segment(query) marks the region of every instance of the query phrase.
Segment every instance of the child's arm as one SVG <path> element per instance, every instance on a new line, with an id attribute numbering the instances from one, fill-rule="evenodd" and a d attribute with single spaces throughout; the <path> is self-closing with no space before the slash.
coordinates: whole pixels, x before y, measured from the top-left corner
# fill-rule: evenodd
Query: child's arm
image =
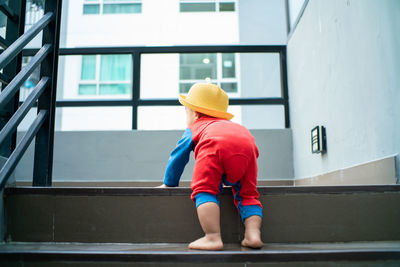
<path id="1" fill-rule="evenodd" d="M 178 142 L 176 148 L 171 152 L 166 169 L 164 179 L 164 184 L 168 187 L 174 187 L 179 185 L 179 181 L 186 165 L 188 162 L 190 153 L 193 149 L 194 143 L 193 144 L 191 129 L 187 128 L 184 133 L 182 137 Z M 163 187 L 165 186 L 160 186 Z"/>

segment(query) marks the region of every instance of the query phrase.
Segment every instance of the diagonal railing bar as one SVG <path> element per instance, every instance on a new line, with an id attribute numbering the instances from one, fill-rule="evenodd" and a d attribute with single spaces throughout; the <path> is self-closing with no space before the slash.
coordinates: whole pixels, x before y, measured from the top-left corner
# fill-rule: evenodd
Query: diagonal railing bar
<path id="1" fill-rule="evenodd" d="M 9 47 L 10 43 L 2 37 L 0 35 L 0 47 L 4 48 L 5 49 Z"/>
<path id="2" fill-rule="evenodd" d="M 19 89 L 19 88 L 29 76 L 50 52 L 52 48 L 50 44 L 45 44 L 38 52 L 24 68 L 15 77 L 1 93 L 0 96 L 0 109 L 7 105 L 12 98 Z"/>
<path id="3" fill-rule="evenodd" d="M 5 85 L 9 84 L 9 83 L 11 79 L 6 76 L 5 74 L 1 73 L 0 74 L 0 82 L 3 84 L 7 84 Z"/>
<path id="4" fill-rule="evenodd" d="M 27 149 L 48 115 L 48 110 L 41 110 L 36 118 L 24 136 L 21 141 L 10 156 L 0 171 L 0 188 L 4 188 L 8 178 L 14 170 L 18 163 L 21 158 Z"/>
<path id="5" fill-rule="evenodd" d="M 14 14 L 14 12 L 5 4 L 0 4 L 0 11 L 9 18 L 15 23 L 18 23 L 18 19 L 19 19 L 18 15 Z"/>
<path id="6" fill-rule="evenodd" d="M 5 141 L 8 136 L 16 130 L 19 124 L 24 118 L 26 114 L 30 111 L 30 109 L 41 95 L 45 89 L 49 84 L 49 80 L 51 80 L 47 77 L 43 77 L 39 82 L 35 88 L 28 97 L 19 108 L 16 112 L 7 123 L 0 132 L 0 145 Z"/>
<path id="7" fill-rule="evenodd" d="M 45 27 L 51 22 L 54 17 L 54 13 L 50 12 L 46 14 L 39 20 L 39 21 L 30 28 L 20 37 L 12 44 L 5 50 L 0 54 L 0 69 L 3 69 L 14 57 L 20 53 L 25 46 L 27 44 Z"/>

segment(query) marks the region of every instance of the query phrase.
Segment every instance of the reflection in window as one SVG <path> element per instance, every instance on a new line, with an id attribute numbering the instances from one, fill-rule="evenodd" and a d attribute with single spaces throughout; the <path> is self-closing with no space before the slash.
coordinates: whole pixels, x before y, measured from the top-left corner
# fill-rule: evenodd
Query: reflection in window
<path id="1" fill-rule="evenodd" d="M 230 12 L 235 11 L 235 2 L 231 0 L 180 0 L 180 11 L 183 12 Z"/>
<path id="2" fill-rule="evenodd" d="M 195 54 L 180 54 L 180 74 L 179 93 L 187 93 L 193 84 L 199 82 L 210 82 L 218 85 L 228 93 L 238 93 L 238 85 L 236 73 L 235 54 L 233 53 L 197 53 Z"/>
<path id="3" fill-rule="evenodd" d="M 32 25 L 36 23 L 42 17 L 44 13 L 44 0 L 28 0 L 26 3 L 26 8 L 25 25 Z"/>
<path id="4" fill-rule="evenodd" d="M 132 68 L 132 61 L 130 55 L 82 55 L 81 70 L 81 79 L 79 84 L 78 95 L 130 95 Z"/>
<path id="5" fill-rule="evenodd" d="M 31 92 L 36 86 L 38 83 L 40 79 L 40 64 L 32 73 L 25 82 L 24 82 L 20 88 L 20 100 L 23 101 L 28 97 Z M 29 63 L 32 57 L 23 57 L 22 60 L 22 69 Z"/>
<path id="6" fill-rule="evenodd" d="M 208 79 L 217 80 L 217 65 L 216 54 L 181 54 L 180 59 L 180 80 L 201 80 Z"/>
<path id="7" fill-rule="evenodd" d="M 142 13 L 142 5 L 141 0 L 84 0 L 83 11 L 83 15 L 98 14 L 121 14 Z"/>

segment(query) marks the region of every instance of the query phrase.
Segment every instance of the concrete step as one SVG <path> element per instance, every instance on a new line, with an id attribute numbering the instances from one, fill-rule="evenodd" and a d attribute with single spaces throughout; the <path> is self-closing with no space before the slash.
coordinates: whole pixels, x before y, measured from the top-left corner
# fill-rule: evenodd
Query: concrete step
<path id="1" fill-rule="evenodd" d="M 197 251 L 187 249 L 187 244 L 173 243 L 132 244 L 110 243 L 106 244 L 70 243 L 8 243 L 0 246 L 0 266 L 72 266 L 123 266 L 205 266 L 266 266 L 316 266 L 400 266 L 400 241 L 395 242 L 366 242 L 332 243 L 282 244 L 265 244 L 264 249 L 256 250 L 243 248 L 238 244 L 225 244 L 224 251 Z"/>
<path id="2" fill-rule="evenodd" d="M 193 202 L 189 198 L 190 188 L 73 188 L 53 187 L 49 188 L 27 187 L 6 188 L 4 196 L 7 225 L 7 241 L 30 242 L 62 242 L 149 243 L 188 243 L 202 235 Z M 400 185 L 384 186 L 288 187 L 259 187 L 260 199 L 264 207 L 264 217 L 262 229 L 262 240 L 267 243 L 381 241 L 400 241 Z M 229 188 L 225 188 L 221 196 L 221 216 L 222 238 L 225 243 L 239 243 L 243 236 L 243 226 L 232 203 L 232 194 Z"/>

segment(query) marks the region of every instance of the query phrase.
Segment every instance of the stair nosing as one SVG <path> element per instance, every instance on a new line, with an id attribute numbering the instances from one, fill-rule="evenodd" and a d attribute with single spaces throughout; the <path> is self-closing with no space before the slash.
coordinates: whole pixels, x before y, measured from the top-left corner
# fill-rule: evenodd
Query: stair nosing
<path id="1" fill-rule="evenodd" d="M 4 190 L 5 195 L 27 194 L 44 195 L 124 195 L 147 196 L 171 196 L 190 195 L 191 191 L 189 187 L 160 188 L 146 187 L 40 187 L 20 186 L 18 187 L 9 187 Z M 363 193 L 373 193 L 396 192 L 400 192 L 400 185 L 347 185 L 345 186 L 261 186 L 257 187 L 260 195 L 289 194 L 340 194 Z M 231 188 L 224 188 L 222 194 L 231 194 Z"/>
<path id="2" fill-rule="evenodd" d="M 52 260 L 67 261 L 117 261 L 154 262 L 249 262 L 273 262 L 308 261 L 334 261 L 338 260 L 345 261 L 365 261 L 388 260 L 400 260 L 400 249 L 387 249 L 383 250 L 369 249 L 361 249 L 343 250 L 333 249 L 331 250 L 294 250 L 290 251 L 284 250 L 281 251 L 277 250 L 270 251 L 266 250 L 244 251 L 133 251 L 74 251 L 70 250 L 64 251 L 32 251 L 34 250 L 0 252 L 3 259 L 12 260 L 16 259 L 42 261 Z"/>

